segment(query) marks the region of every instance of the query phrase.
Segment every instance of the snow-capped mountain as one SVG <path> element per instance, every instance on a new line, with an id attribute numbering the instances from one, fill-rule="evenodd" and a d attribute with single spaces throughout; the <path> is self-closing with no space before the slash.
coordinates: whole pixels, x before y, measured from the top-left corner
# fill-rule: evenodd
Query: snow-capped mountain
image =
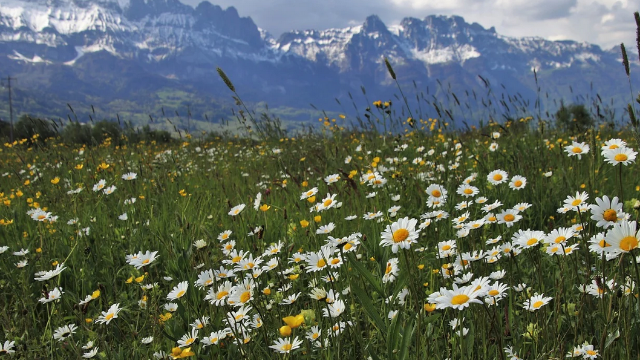
<path id="1" fill-rule="evenodd" d="M 476 23 L 468 24 L 459 16 L 429 16 L 423 19 L 405 18 L 399 25 L 387 26 L 375 15 L 368 17 L 362 25 L 339 29 L 290 31 L 275 39 L 246 17 L 241 17 L 233 6 L 225 10 L 205 1 L 194 8 L 175 0 L 4 0 L 0 5 L 0 64 L 9 74 L 20 78 L 25 97 L 31 88 L 34 98 L 51 92 L 65 102 L 109 102 L 121 99 L 161 103 L 156 93 L 162 89 L 178 89 L 194 96 L 229 96 L 228 91 L 218 79 L 216 67 L 222 67 L 235 83 L 238 90 L 250 100 L 304 107 L 310 102 L 329 105 L 334 98 L 344 99 L 349 92 L 359 91 L 362 86 L 383 96 L 390 96 L 394 85 L 383 63 L 385 56 L 392 63 L 401 82 L 415 82 L 416 86 L 427 87 L 441 80 L 461 89 L 482 88 L 478 75 L 515 93 L 532 94 L 536 91 L 532 73 L 535 69 L 542 84 L 548 83 L 559 96 L 567 95 L 569 85 L 576 94 L 589 92 L 589 83 L 602 84 L 601 95 L 614 96 L 625 91 L 613 85 L 624 77 L 618 50 L 605 51 L 595 45 L 570 41 L 550 41 L 536 37 L 516 38 L 499 35 L 494 28 L 486 29 Z"/>

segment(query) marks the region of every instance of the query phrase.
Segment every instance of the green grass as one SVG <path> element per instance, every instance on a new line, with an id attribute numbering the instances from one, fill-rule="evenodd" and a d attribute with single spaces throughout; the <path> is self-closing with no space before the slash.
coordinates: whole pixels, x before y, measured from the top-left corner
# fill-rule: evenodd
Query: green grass
<path id="1" fill-rule="evenodd" d="M 586 190 L 590 204 L 603 195 L 622 198 L 631 221 L 639 218 L 633 206 L 640 190 L 639 167 L 605 164 L 600 148 L 606 139 L 621 138 L 636 150 L 638 146 L 629 131 L 612 132 L 603 127 L 576 135 L 575 140 L 588 143 L 592 149 L 580 159 L 569 157 L 563 148 L 573 140 L 569 134 L 546 130 L 542 134 L 533 123 L 523 128 L 491 126 L 462 133 L 439 130 L 435 122 L 418 121 L 415 129 L 399 122 L 407 131 L 398 136 L 344 131 L 351 119 L 338 117 L 324 126 L 324 132 L 259 140 L 221 138 L 208 142 L 195 138 L 168 147 L 145 143 L 118 147 L 109 144 L 81 149 L 50 139 L 28 149 L 27 144 L 4 144 L 1 154 L 0 246 L 9 246 L 0 256 L 0 340 L 16 341 L 14 358 L 76 358 L 88 351 L 80 348 L 90 340 L 99 348 L 98 359 L 152 358 L 158 350 L 170 353 L 197 318 L 210 317 L 191 349 L 197 358 L 404 359 L 507 359 L 504 348 L 510 346 L 522 359 L 563 358 L 567 352 L 587 342 L 606 359 L 633 359 L 640 350 L 638 287 L 626 293 L 620 289 L 626 280 L 639 282 L 630 254 L 608 261 L 588 251 L 590 237 L 604 231 L 590 219 L 591 213 L 557 212 L 567 197 Z M 504 269 L 504 279 L 491 281 L 510 286 L 496 306 L 473 303 L 462 311 L 450 308 L 425 311 L 429 296 L 442 288 L 453 289 L 453 277 L 445 277 L 445 264 L 455 260 L 438 257 L 438 243 L 455 239 L 458 254 L 491 250 L 486 240 L 502 236 L 497 245 L 509 242 L 518 230 L 550 231 L 581 224 L 585 228 L 567 243 L 579 245 L 577 251 L 567 256 L 549 256 L 540 244 L 513 257 L 503 256 L 490 264 L 480 259 L 456 270 L 456 278 L 468 273 L 474 280 Z M 216 306 L 204 300 L 208 290 L 193 286 L 202 270 L 229 268 L 218 235 L 229 229 L 236 249 L 250 253 L 255 258 L 280 241 L 280 252 L 263 256 L 260 267 L 277 258 L 277 265 L 252 279 L 249 317 L 260 316 L 262 327 L 245 324 L 216 345 L 204 346 L 203 338 L 229 326 L 223 322 L 234 305 Z M 416 243 L 395 253 L 380 242 L 386 227 L 405 217 L 423 222 L 422 215 L 436 210 L 447 211 L 449 218 L 433 222 L 421 231 Z M 524 202 L 532 205 L 513 226 L 487 224 L 459 238 L 451 220 L 468 211 L 471 221 L 485 217 L 481 207 L 498 200 L 503 204 L 494 214 Z M 315 230 L 330 223 L 336 224 L 330 236 L 359 238 L 361 243 L 326 256 L 326 264 L 337 258 L 339 266 L 310 273 L 307 262 L 289 263 L 290 257 L 319 251 L 329 237 Z M 305 322 L 290 335 L 303 341 L 300 348 L 282 356 L 269 347 L 281 337 L 282 318 L 303 313 Z M 309 297 L 313 286 L 336 292 L 346 307 L 336 319 L 322 316 L 330 304 Z M 487 201 L 458 211 L 456 205 L 467 199 L 455 192 L 465 179 L 475 174 L 472 184 Z M 513 191 L 507 184 L 491 185 L 486 175 L 497 168 L 526 178 L 525 188 Z M 425 190 L 432 184 L 441 184 L 449 194 L 443 208 L 429 208 Z M 190 285 L 173 313 L 164 309 L 168 293 L 182 280 Z M 158 258 L 139 270 L 126 262 L 125 255 L 158 250 Z M 614 279 L 616 285 L 599 297 L 580 292 L 578 287 L 596 280 L 603 283 Z M 533 313 L 523 309 L 523 303 L 537 292 L 553 299 Z M 53 262 L 68 268 L 48 281 L 35 281 L 35 272 L 54 269 Z M 57 217 L 56 222 L 33 220 L 26 212 L 39 207 Z M 53 340 L 54 330 L 71 323 L 79 329 L 63 341 Z M 123 310 L 106 325 L 95 321 L 116 302 Z M 376 170 L 387 183 L 375 189 L 360 177 Z M 394 281 L 382 282 L 390 259 L 397 258 L 398 273 Z M 329 194 L 342 206 L 309 212 Z M 44 304 L 38 301 L 57 286 L 64 292 L 60 300 Z M 304 337 L 313 326 L 319 326 L 322 349 Z M 101 179 L 117 188 L 111 195 L 91 190 Z M 458 318 L 469 333 L 460 338 L 448 323 Z M 313 187 L 319 188 L 314 205 L 300 196 Z M 497 152 L 489 151 L 491 132 L 500 132 Z M 340 334 L 330 337 L 330 329 L 340 322 L 347 324 Z M 231 206 L 247 204 L 238 216 L 227 215 Z M 281 305 L 282 298 L 301 293 L 292 305 Z M 82 306 L 79 302 L 99 289 L 99 297 Z M 364 220 L 365 213 L 382 211 L 378 220 Z M 322 178 L 338 173 L 339 181 L 328 185 Z M 252 271 L 237 271 L 236 286 Z M 253 203 L 258 193 L 265 208 L 254 210 Z M 518 293 L 511 287 L 526 282 L 528 289 Z M 136 172 L 136 180 L 122 180 L 123 173 Z M 338 278 L 330 284 L 321 279 L 330 273 Z M 396 205 L 401 207 L 393 218 L 387 210 Z M 199 250 L 193 243 L 201 238 L 207 245 Z M 28 248 L 26 257 L 11 253 Z M 247 234 L 259 225 L 263 230 L 254 235 Z M 29 261 L 22 269 L 14 264 L 21 260 Z M 151 344 L 142 344 L 142 338 L 153 336 Z M 215 291 L 222 282 L 216 279 L 211 287 Z M 390 321 L 388 313 L 397 310 L 397 315 Z M 78 195 L 66 193 L 80 187 Z M 158 284 L 145 291 L 140 286 Z M 402 305 L 397 301 L 408 290 Z M 89 235 L 78 233 L 88 227 Z M 128 220 L 117 218 L 126 212 Z"/>

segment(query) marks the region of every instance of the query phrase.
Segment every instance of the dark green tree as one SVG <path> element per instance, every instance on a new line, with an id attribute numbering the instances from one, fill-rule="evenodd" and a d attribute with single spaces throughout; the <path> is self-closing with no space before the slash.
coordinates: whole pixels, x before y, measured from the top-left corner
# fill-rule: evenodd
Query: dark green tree
<path id="1" fill-rule="evenodd" d="M 572 133 L 578 133 L 583 132 L 595 125 L 595 121 L 586 107 L 582 104 L 572 104 L 566 107 L 564 103 L 561 103 L 561 107 L 556 113 L 556 126 L 565 131 Z"/>

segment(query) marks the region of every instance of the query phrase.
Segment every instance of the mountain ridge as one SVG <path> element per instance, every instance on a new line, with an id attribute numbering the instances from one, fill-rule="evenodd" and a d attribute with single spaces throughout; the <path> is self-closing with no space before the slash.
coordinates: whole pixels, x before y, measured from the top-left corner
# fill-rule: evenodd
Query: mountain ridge
<path id="1" fill-rule="evenodd" d="M 0 65 L 23 80 L 24 89 L 50 90 L 62 102 L 76 101 L 82 104 L 102 99 L 128 99 L 137 88 L 136 98 L 159 102 L 157 93 L 161 88 L 185 91 L 200 100 L 229 96 L 228 89 L 219 81 L 215 68 L 222 67 L 249 101 L 266 101 L 270 104 L 303 108 L 310 103 L 336 108 L 334 100 L 346 100 L 364 87 L 381 98 L 393 96 L 395 86 L 382 61 L 385 57 L 392 63 L 401 83 L 414 83 L 422 89 L 435 88 L 438 81 L 448 81 L 454 90 L 479 90 L 484 86 L 478 75 L 495 85 L 501 84 L 504 89 L 531 99 L 537 91 L 532 79 L 534 68 L 540 81 L 555 84 L 551 92 L 562 99 L 574 92 L 587 93 L 582 74 L 591 74 L 593 83 L 602 84 L 604 97 L 628 96 L 628 90 L 608 86 L 606 81 L 626 81 L 616 49 L 602 50 L 598 45 L 572 41 L 551 41 L 536 37 L 515 38 L 501 35 L 492 27 L 488 29 L 476 23 L 469 24 L 460 16 L 430 15 L 422 19 L 406 17 L 397 25 L 388 26 L 376 15 L 368 16 L 361 25 L 337 29 L 288 31 L 275 38 L 256 25 L 250 17 L 242 17 L 233 6 L 225 9 L 205 1 L 193 7 L 174 0 L 8 0 L 0 6 Z M 61 86 L 59 82 L 67 82 L 70 87 L 84 89 L 86 94 Z M 633 56 L 632 67 L 636 68 L 639 61 Z M 576 88 L 563 89 L 577 82 Z"/>

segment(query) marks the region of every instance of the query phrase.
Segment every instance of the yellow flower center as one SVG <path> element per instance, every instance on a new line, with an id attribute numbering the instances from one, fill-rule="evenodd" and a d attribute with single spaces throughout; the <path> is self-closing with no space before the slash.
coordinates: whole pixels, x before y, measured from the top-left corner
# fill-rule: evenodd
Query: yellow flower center
<path id="1" fill-rule="evenodd" d="M 324 201 L 323 204 L 326 207 L 330 206 L 332 204 L 333 200 L 332 199 L 328 199 Z"/>
<path id="2" fill-rule="evenodd" d="M 331 263 L 332 265 L 336 265 L 341 261 L 337 258 L 335 258 L 331 260 Z"/>
<path id="3" fill-rule="evenodd" d="M 622 162 L 627 161 L 628 157 L 626 154 L 620 153 L 615 155 L 614 158 L 615 161 Z"/>
<path id="4" fill-rule="evenodd" d="M 392 270 L 392 268 L 391 263 L 388 263 L 385 271 L 385 274 L 389 274 Z"/>
<path id="5" fill-rule="evenodd" d="M 240 297 L 240 300 L 242 303 L 246 303 L 251 297 L 251 293 L 249 291 L 245 291 L 247 292 L 242 293 Z"/>
<path id="6" fill-rule="evenodd" d="M 572 152 L 576 154 L 578 154 L 582 153 L 582 149 L 579 147 L 573 147 Z"/>
<path id="7" fill-rule="evenodd" d="M 458 295 L 453 296 L 451 301 L 452 305 L 460 305 L 464 304 L 468 302 L 470 298 L 466 295 L 462 294 Z"/>
<path id="8" fill-rule="evenodd" d="M 494 289 L 491 290 L 487 293 L 491 296 L 495 296 L 499 294 L 499 291 Z"/>
<path id="9" fill-rule="evenodd" d="M 638 247 L 638 239 L 634 236 L 626 236 L 621 240 L 619 245 L 620 249 L 624 250 L 625 251 L 630 251 Z"/>
<path id="10" fill-rule="evenodd" d="M 576 206 L 581 204 L 582 202 L 582 200 L 580 199 L 577 199 L 573 200 L 571 204 L 573 205 L 571 206 Z"/>
<path id="11" fill-rule="evenodd" d="M 176 297 L 178 298 L 182 297 L 185 293 L 185 290 L 181 290 L 181 291 L 177 293 Z"/>
<path id="12" fill-rule="evenodd" d="M 112 313 L 110 313 L 106 315 L 105 318 L 107 320 L 111 320 L 114 316 L 114 314 Z"/>
<path id="13" fill-rule="evenodd" d="M 496 181 L 500 181 L 504 178 L 503 177 L 502 175 L 498 173 L 497 175 L 496 173 L 493 177 L 493 180 Z"/>
<path id="14" fill-rule="evenodd" d="M 532 305 L 534 306 L 532 307 L 536 309 L 541 307 L 544 303 L 543 301 L 537 301 Z"/>
<path id="15" fill-rule="evenodd" d="M 326 263 L 324 259 L 319 259 L 316 265 L 319 268 L 325 267 L 326 265 Z"/>
<path id="16" fill-rule="evenodd" d="M 402 228 L 393 232 L 392 237 L 394 242 L 397 243 L 401 242 L 405 240 L 409 237 L 409 231 L 403 228 Z"/>
<path id="17" fill-rule="evenodd" d="M 504 217 L 504 219 L 506 222 L 510 222 L 515 220 L 515 216 L 511 214 L 507 214 Z"/>
<path id="18" fill-rule="evenodd" d="M 532 246 L 536 244 L 538 241 L 538 239 L 534 238 L 532 238 L 528 240 L 527 243 L 528 246 Z"/>
<path id="19" fill-rule="evenodd" d="M 218 300 L 222 299 L 223 298 L 229 294 L 227 291 L 221 291 L 216 295 L 218 296 L 216 296 Z"/>
<path id="20" fill-rule="evenodd" d="M 514 182 L 514 186 L 517 187 L 521 187 L 523 183 L 521 180 L 518 180 Z"/>
<path id="21" fill-rule="evenodd" d="M 557 244 L 564 242 L 566 239 L 567 238 L 563 236 L 559 236 L 553 241 Z"/>
<path id="22" fill-rule="evenodd" d="M 441 196 L 442 195 L 440 191 L 438 190 L 433 190 L 431 194 L 434 198 L 435 196 L 436 198 Z"/>
<path id="23" fill-rule="evenodd" d="M 468 195 L 473 193 L 473 190 L 469 188 L 465 188 L 467 189 L 464 189 L 464 193 Z"/>
<path id="24" fill-rule="evenodd" d="M 610 244 L 606 243 L 606 242 L 603 238 L 601 241 L 600 239 L 599 245 L 602 249 L 603 248 L 611 246 Z"/>
<path id="25" fill-rule="evenodd" d="M 442 247 L 442 251 L 446 251 L 451 249 L 451 246 L 449 245 L 445 245 Z"/>
<path id="26" fill-rule="evenodd" d="M 495 216 L 490 216 L 488 220 L 494 222 L 492 221 L 496 221 L 497 220 Z"/>
<path id="27" fill-rule="evenodd" d="M 350 243 L 347 243 L 346 245 L 345 243 L 344 250 L 349 250 L 353 247 L 352 246 Z"/>
<path id="28" fill-rule="evenodd" d="M 617 219 L 617 213 L 616 211 L 612 209 L 609 209 L 604 211 L 603 216 L 604 220 L 612 222 L 615 222 Z"/>
<path id="29" fill-rule="evenodd" d="M 609 146 L 609 149 L 617 149 L 619 146 L 615 144 L 613 144 Z"/>
<path id="30" fill-rule="evenodd" d="M 284 344 L 283 346 L 282 344 L 281 350 L 286 351 L 290 351 L 292 348 L 292 344 Z"/>
<path id="31" fill-rule="evenodd" d="M 145 264 L 147 264 L 151 261 L 149 259 L 145 259 L 142 263 Z"/>
<path id="32" fill-rule="evenodd" d="M 236 263 L 240 261 L 241 259 L 241 257 L 239 256 L 235 256 L 232 260 L 233 263 Z"/>

